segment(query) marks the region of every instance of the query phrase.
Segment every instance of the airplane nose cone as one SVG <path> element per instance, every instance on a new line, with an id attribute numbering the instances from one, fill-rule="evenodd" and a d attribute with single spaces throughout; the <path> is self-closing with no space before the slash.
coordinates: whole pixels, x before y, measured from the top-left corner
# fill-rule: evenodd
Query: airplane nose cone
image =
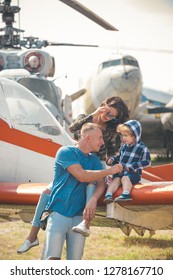
<path id="1" fill-rule="evenodd" d="M 141 79 L 142 79 L 141 76 L 139 69 L 121 69 L 118 71 L 113 69 L 111 72 L 110 76 L 110 80 L 112 85 L 114 89 L 118 89 L 122 92 L 127 91 L 129 92 L 135 89 L 142 82 Z"/>
<path id="2" fill-rule="evenodd" d="M 115 67 L 109 67 L 96 74 L 93 79 L 90 80 L 88 94 L 86 94 L 85 99 L 84 105 L 85 111 L 89 113 L 95 110 L 106 98 L 114 96 L 119 96 L 127 103 L 129 110 L 133 113 L 140 100 L 140 97 L 142 89 L 142 78 L 141 73 L 139 68 L 130 65 L 122 66 L 124 65 L 119 65 Z"/>

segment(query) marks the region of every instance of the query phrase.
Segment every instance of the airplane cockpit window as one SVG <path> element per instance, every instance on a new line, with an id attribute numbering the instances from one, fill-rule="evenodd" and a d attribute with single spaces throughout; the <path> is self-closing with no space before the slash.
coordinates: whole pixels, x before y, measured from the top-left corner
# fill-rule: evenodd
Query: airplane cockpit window
<path id="1" fill-rule="evenodd" d="M 139 65 L 137 60 L 133 58 L 129 57 L 123 57 L 123 61 L 124 65 L 129 65 L 134 66 L 139 68 Z"/>
<path id="2" fill-rule="evenodd" d="M 51 135 L 61 135 L 61 127 L 58 126 L 53 116 L 46 110 L 45 106 L 40 104 L 40 103 L 35 96 L 31 94 L 28 90 L 20 86 L 16 87 L 8 87 L 7 83 L 4 87 L 5 88 L 4 92 L 6 95 L 6 100 L 10 115 L 13 126 L 20 130 L 27 131 L 32 134 L 32 130 L 34 135 L 40 135 L 40 133 Z"/>
<path id="3" fill-rule="evenodd" d="M 111 60 L 103 62 L 100 66 L 100 70 L 106 68 L 114 66 L 121 65 L 122 64 L 121 59 L 113 59 L 115 60 Z"/>

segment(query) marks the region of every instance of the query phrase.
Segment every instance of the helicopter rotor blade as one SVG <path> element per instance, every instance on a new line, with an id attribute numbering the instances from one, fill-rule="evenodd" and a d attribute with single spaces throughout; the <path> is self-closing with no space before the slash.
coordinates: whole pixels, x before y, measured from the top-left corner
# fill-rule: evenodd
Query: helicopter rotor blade
<path id="1" fill-rule="evenodd" d="M 74 0 L 58 0 L 69 6 L 75 10 L 82 14 L 88 18 L 93 21 L 107 30 L 118 31 L 118 29 L 113 26 L 100 17 L 90 10 L 83 5 Z"/>
<path id="2" fill-rule="evenodd" d="M 61 43 L 51 42 L 47 42 L 46 41 L 47 45 L 45 43 L 45 46 L 66 46 L 70 47 L 68 46 L 77 47 L 100 47 L 97 45 L 84 44 L 80 44 L 66 43 Z"/>

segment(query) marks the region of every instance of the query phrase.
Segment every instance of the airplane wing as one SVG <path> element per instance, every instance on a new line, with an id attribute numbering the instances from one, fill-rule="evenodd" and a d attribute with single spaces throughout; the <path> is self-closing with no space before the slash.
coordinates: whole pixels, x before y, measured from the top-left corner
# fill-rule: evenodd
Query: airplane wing
<path id="1" fill-rule="evenodd" d="M 45 183 L 33 184 L 31 183 L 27 184 L 7 182 L 0 182 L 0 221 L 3 220 L 11 221 L 19 219 L 21 219 L 25 222 L 31 222 L 34 214 L 35 208 L 39 199 L 40 195 L 47 186 L 49 184 Z"/>
<path id="2" fill-rule="evenodd" d="M 154 234 L 155 230 L 164 229 L 173 229 L 172 219 L 173 217 L 173 208 L 172 204 L 173 198 L 173 179 L 172 175 L 173 167 L 173 163 L 159 166 L 149 167 L 143 172 L 143 182 L 134 186 L 132 193 L 133 200 L 129 202 L 113 203 L 106 206 L 103 202 L 104 194 L 99 201 L 95 217 L 92 224 L 95 226 L 118 227 L 122 230 L 124 234 L 129 235 L 133 228 L 139 235 L 143 236 L 146 229 L 149 230 L 150 234 Z M 47 187 L 48 183 L 20 183 L 0 182 L 0 221 L 2 220 L 13 221 L 20 218 L 25 222 L 30 222 L 32 221 L 36 205 L 38 201 L 39 197 L 43 190 Z M 114 196 L 117 197 L 122 191 L 121 187 Z M 155 218 L 160 215 L 159 219 Z"/>
<path id="3" fill-rule="evenodd" d="M 151 88 L 147 87 L 143 87 L 142 92 L 142 102 L 148 101 L 152 104 L 158 106 L 166 105 L 166 104 L 170 102 L 173 97 L 173 93 L 164 91 L 158 90 Z"/>

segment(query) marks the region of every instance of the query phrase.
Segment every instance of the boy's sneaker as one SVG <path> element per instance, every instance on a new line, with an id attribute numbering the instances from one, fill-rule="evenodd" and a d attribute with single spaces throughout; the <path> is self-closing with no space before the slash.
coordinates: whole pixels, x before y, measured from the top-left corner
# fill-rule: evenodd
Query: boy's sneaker
<path id="1" fill-rule="evenodd" d="M 113 202 L 113 197 L 110 195 L 106 195 L 104 199 L 104 203 L 109 204 Z"/>
<path id="2" fill-rule="evenodd" d="M 131 201 L 132 199 L 131 195 L 129 194 L 124 194 L 122 193 L 121 195 L 114 199 L 114 202 L 125 201 Z"/>
<path id="3" fill-rule="evenodd" d="M 76 226 L 73 227 L 72 230 L 74 232 L 82 234 L 83 236 L 88 237 L 90 235 L 90 231 L 86 226 L 84 221 L 82 222 Z"/>

